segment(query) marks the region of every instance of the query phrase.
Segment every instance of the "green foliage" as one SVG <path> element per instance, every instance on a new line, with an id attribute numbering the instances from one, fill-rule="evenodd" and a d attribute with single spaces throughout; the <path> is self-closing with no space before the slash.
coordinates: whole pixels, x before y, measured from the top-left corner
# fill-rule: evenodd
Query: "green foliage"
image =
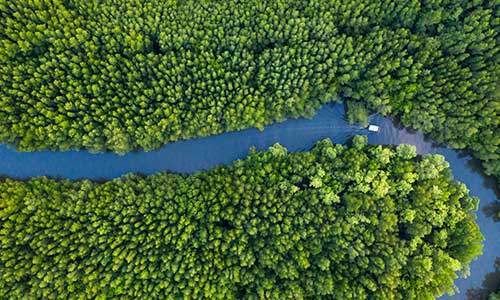
<path id="1" fill-rule="evenodd" d="M 413 145 L 403 144 L 396 146 L 396 151 L 397 155 L 403 159 L 411 159 L 417 156 L 416 147 Z"/>
<path id="2" fill-rule="evenodd" d="M 276 143 L 268 149 L 274 156 L 285 156 L 287 153 L 287 149 L 279 144 L 280 143 Z"/>
<path id="3" fill-rule="evenodd" d="M 252 151 L 247 159 L 191 175 L 162 173 L 146 177 L 130 175 L 100 184 L 88 181 L 51 180 L 43 177 L 22 181 L 6 179 L 0 185 L 0 299 L 303 299 L 410 300 L 430 299 L 452 290 L 456 271 L 463 270 L 481 251 L 481 235 L 470 208 L 476 199 L 469 197 L 465 188 L 449 176 L 449 171 L 439 157 L 427 156 L 421 161 L 397 153 L 393 147 L 381 146 L 347 147 L 320 140 L 310 152 L 287 153 L 278 144 L 263 152 Z M 431 177 L 417 175 L 422 164 L 431 165 L 439 172 Z M 408 188 L 404 191 L 400 187 L 404 182 Z"/>
<path id="4" fill-rule="evenodd" d="M 359 135 L 357 135 L 352 138 L 352 146 L 359 150 L 363 149 L 368 143 L 368 140 L 367 136 Z"/>
<path id="5" fill-rule="evenodd" d="M 441 174 L 443 170 L 447 169 L 449 166 L 448 162 L 445 160 L 444 156 L 438 154 L 434 155 L 426 154 L 420 162 L 416 166 L 416 173 L 420 179 L 432 179 L 437 177 Z"/>
<path id="6" fill-rule="evenodd" d="M 347 101 L 347 119 L 350 124 L 353 124 L 358 123 L 362 125 L 360 126 L 367 127 L 369 124 L 369 112 L 367 108 L 365 107 L 363 103 L 355 102 L 351 101 Z"/>
<path id="7" fill-rule="evenodd" d="M 366 124 L 367 109 L 385 114 L 392 112 L 407 126 L 422 130 L 438 141 L 457 149 L 470 148 L 476 157 L 484 162 L 485 172 L 500 177 L 500 31 L 499 2 L 490 0 L 395 1 L 391 0 L 281 0 L 173 1 L 131 0 L 117 1 L 59 0 L 49 1 L 1 0 L 0 8 L 0 141 L 12 144 L 23 150 L 84 148 L 94 151 L 111 151 L 122 153 L 137 149 L 151 150 L 171 141 L 254 127 L 260 128 L 273 122 L 303 116 L 309 117 L 323 103 L 344 97 L 348 99 L 348 119 Z"/>

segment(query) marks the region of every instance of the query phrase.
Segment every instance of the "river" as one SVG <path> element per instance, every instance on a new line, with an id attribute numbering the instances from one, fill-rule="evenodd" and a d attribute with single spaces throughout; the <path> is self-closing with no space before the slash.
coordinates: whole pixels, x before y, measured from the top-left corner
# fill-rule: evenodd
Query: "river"
<path id="1" fill-rule="evenodd" d="M 480 287 L 486 275 L 494 270 L 494 258 L 500 254 L 500 223 L 496 224 L 488 215 L 488 211 L 495 207 L 499 197 L 495 193 L 495 184 L 488 178 L 482 175 L 477 162 L 467 155 L 453 150 L 433 145 L 432 141 L 427 141 L 420 132 L 412 132 L 395 126 L 391 119 L 377 115 L 372 117 L 371 123 L 380 126 L 380 132 L 374 133 L 357 126 L 349 125 L 344 118 L 344 109 L 342 104 L 328 104 L 319 109 L 313 119 L 295 119 L 268 126 L 261 132 L 255 129 L 226 133 L 214 136 L 171 143 L 156 151 L 130 153 L 122 156 L 111 153 L 92 154 L 84 151 L 53 152 L 49 151 L 29 152 L 18 152 L 4 145 L 0 145 L 0 175 L 21 179 L 34 176 L 42 176 L 61 177 L 73 179 L 109 179 L 118 177 L 131 172 L 147 175 L 166 170 L 174 172 L 191 173 L 223 164 L 227 164 L 237 159 L 246 157 L 251 146 L 255 146 L 259 150 L 267 148 L 277 142 L 293 151 L 309 150 L 318 139 L 329 138 L 335 143 L 343 143 L 356 134 L 367 135 L 371 144 L 395 144 L 408 143 L 416 146 L 419 154 L 436 153 L 444 155 L 449 162 L 455 178 L 468 186 L 471 195 L 479 197 L 480 201 L 477 221 L 485 238 L 483 255 L 471 263 L 471 274 L 468 278 L 455 280 L 460 292 L 452 297 L 445 296 L 440 299 L 466 300 L 467 289 Z"/>

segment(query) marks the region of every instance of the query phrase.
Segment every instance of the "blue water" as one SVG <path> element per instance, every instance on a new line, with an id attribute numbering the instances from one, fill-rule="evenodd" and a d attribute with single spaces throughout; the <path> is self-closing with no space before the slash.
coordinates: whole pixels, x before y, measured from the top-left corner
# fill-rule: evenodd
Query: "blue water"
<path id="1" fill-rule="evenodd" d="M 261 132 L 255 129 L 226 133 L 220 135 L 171 143 L 156 151 L 131 153 L 123 156 L 111 153 L 93 154 L 83 151 L 54 152 L 45 151 L 26 153 L 13 150 L 4 145 L 0 145 L 0 174 L 15 178 L 23 178 L 41 175 L 74 179 L 86 178 L 93 179 L 109 179 L 119 177 L 127 173 L 151 174 L 167 170 L 174 172 L 191 173 L 223 164 L 227 164 L 248 154 L 248 149 L 253 146 L 260 150 L 265 149 L 277 142 L 286 147 L 291 151 L 309 150 L 318 139 L 329 138 L 335 143 L 343 143 L 356 134 L 367 135 L 371 144 L 397 144 L 406 143 L 415 145 L 419 154 L 430 153 L 438 153 L 444 155 L 450 164 L 455 178 L 468 186 L 471 195 L 479 197 L 481 201 L 477 221 L 486 239 L 483 250 L 484 254 L 471 264 L 471 275 L 466 279 L 458 279 L 456 283 L 461 292 L 452 299 L 465 300 L 467 289 L 480 287 L 485 275 L 494 270 L 494 260 L 500 247 L 500 224 L 496 224 L 484 211 L 498 200 L 492 188 L 491 180 L 481 175 L 476 163 L 469 156 L 443 147 L 435 147 L 431 141 L 426 141 L 421 133 L 397 128 L 390 119 L 375 115 L 370 122 L 380 126 L 380 130 L 377 134 L 357 126 L 349 125 L 344 118 L 344 110 L 341 104 L 324 105 L 312 119 L 295 119 L 268 126 Z M 441 299 L 450 299 L 446 296 Z"/>

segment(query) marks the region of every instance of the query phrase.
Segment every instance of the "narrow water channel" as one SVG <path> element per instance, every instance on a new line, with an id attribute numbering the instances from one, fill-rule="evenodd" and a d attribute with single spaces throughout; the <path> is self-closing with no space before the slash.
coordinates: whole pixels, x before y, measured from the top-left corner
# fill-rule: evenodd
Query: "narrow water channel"
<path id="1" fill-rule="evenodd" d="M 21 179 L 40 175 L 73 179 L 112 179 L 127 173 L 141 173 L 147 175 L 166 170 L 174 172 L 191 173 L 223 164 L 227 164 L 235 160 L 246 156 L 250 147 L 255 146 L 258 150 L 265 149 L 277 142 L 293 151 L 309 150 L 318 139 L 329 138 L 335 143 L 343 143 L 356 134 L 368 135 L 370 144 L 397 144 L 406 143 L 415 145 L 419 154 L 436 153 L 444 155 L 451 166 L 455 179 L 464 182 L 470 190 L 471 195 L 479 197 L 480 201 L 477 221 L 485 237 L 483 255 L 471 263 L 471 274 L 468 278 L 455 280 L 460 292 L 452 297 L 445 296 L 440 299 L 467 300 L 466 293 L 468 289 L 480 287 L 486 275 L 494 270 L 494 258 L 500 254 L 500 223 L 496 223 L 488 216 L 488 212 L 498 200 L 492 181 L 481 174 L 479 165 L 469 156 L 443 147 L 437 147 L 425 139 L 421 133 L 410 131 L 396 127 L 390 119 L 379 116 L 373 117 L 371 123 L 381 126 L 377 134 L 357 126 L 349 125 L 344 118 L 344 110 L 342 104 L 324 105 L 312 119 L 302 119 L 288 120 L 282 123 L 268 126 L 261 132 L 255 129 L 226 133 L 220 135 L 171 143 L 156 151 L 131 153 L 123 156 L 110 153 L 93 154 L 83 151 L 53 152 L 49 151 L 31 152 L 17 152 L 4 145 L 0 145 L 0 175 Z"/>

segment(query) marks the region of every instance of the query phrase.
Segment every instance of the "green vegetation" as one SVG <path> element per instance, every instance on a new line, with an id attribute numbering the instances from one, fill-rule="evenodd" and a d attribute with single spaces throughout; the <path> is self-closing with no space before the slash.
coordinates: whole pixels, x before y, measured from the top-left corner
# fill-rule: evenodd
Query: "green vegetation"
<path id="1" fill-rule="evenodd" d="M 188 175 L 162 173 L 146 177 L 132 175 L 100 184 L 89 181 L 52 180 L 43 177 L 22 181 L 6 179 L 0 185 L 0 299 L 313 299 L 428 300 L 452 290 L 456 271 L 467 271 L 468 263 L 481 252 L 481 236 L 472 211 L 477 208 L 478 199 L 471 197 L 463 184 L 453 180 L 448 165 L 441 155 L 415 158 L 415 149 L 410 146 L 387 147 L 367 145 L 365 137 L 355 137 L 352 147 L 331 144 L 329 140 L 319 141 L 310 152 L 290 153 L 278 144 L 263 152 L 252 151 L 247 159 L 237 161 L 230 165 Z"/>
<path id="2" fill-rule="evenodd" d="M 369 124 L 369 113 L 363 103 L 351 101 L 347 101 L 347 120 L 350 124 L 354 124 L 358 123 L 362 125 L 363 127 L 367 127 Z"/>
<path id="3" fill-rule="evenodd" d="M 61 0 L 0 0 L 0 140 L 24 150 L 85 148 L 95 151 L 109 150 L 121 153 L 140 148 L 150 150 L 172 141 L 252 127 L 260 128 L 272 122 L 302 116 L 311 116 L 321 103 L 344 97 L 362 107 L 383 113 L 391 112 L 400 117 L 404 125 L 420 129 L 454 148 L 470 148 L 478 158 L 484 161 L 486 173 L 500 175 L 500 105 L 499 0 L 435 0 L 425 1 L 319 0 L 169 1 L 135 0 L 117 1 Z"/>

